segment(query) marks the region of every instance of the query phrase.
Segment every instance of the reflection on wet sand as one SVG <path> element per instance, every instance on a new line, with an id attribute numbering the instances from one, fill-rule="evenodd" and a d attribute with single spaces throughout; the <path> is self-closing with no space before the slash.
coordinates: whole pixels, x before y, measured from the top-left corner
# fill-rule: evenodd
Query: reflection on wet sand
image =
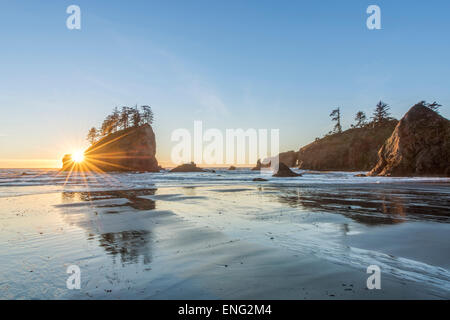
<path id="1" fill-rule="evenodd" d="M 131 231 L 113 232 L 101 234 L 100 237 L 100 246 L 104 248 L 106 252 L 112 255 L 115 263 L 115 257 L 119 254 L 122 264 L 131 263 L 138 263 L 141 256 L 144 264 L 149 264 L 151 261 L 151 233 L 146 230 L 133 230 Z"/>
<path id="2" fill-rule="evenodd" d="M 140 196 L 154 195 L 157 189 L 136 189 L 134 190 L 118 190 L 96 191 L 83 192 L 69 191 L 62 192 L 62 196 L 63 202 L 72 201 L 84 201 L 89 202 L 98 207 L 121 207 L 128 206 L 138 210 L 151 210 L 155 209 L 155 201 L 149 199 L 143 198 Z M 112 203 L 102 204 L 95 205 L 94 201 L 101 200 L 107 200 L 109 199 L 128 199 L 129 201 L 125 203 L 121 204 L 116 204 Z"/>
<path id="3" fill-rule="evenodd" d="M 354 178 L 352 173 L 326 173 L 318 175 L 305 175 L 300 179 L 278 178 L 259 183 L 253 183 L 254 172 L 238 170 L 231 173 L 221 172 L 223 177 L 187 173 L 170 175 L 159 173 L 113 174 L 103 178 L 99 175 L 87 177 L 88 184 L 82 177 L 71 177 L 65 184 L 65 176 L 56 181 L 53 173 L 7 177 L 5 183 L 13 186 L 0 186 L 1 245 L 0 250 L 0 297 L 32 299 L 184 299 L 188 298 L 225 299 L 295 299 L 322 298 L 351 299 L 448 298 L 450 291 L 449 259 L 450 245 L 450 181 L 385 178 Z M 65 290 L 67 265 L 77 264 L 82 269 L 82 290 Z M 375 291 L 366 289 L 366 267 L 376 263 L 382 270 L 382 290 Z"/>
<path id="4" fill-rule="evenodd" d="M 148 265 L 151 261 L 151 255 L 152 232 L 139 222 L 140 217 L 133 218 L 134 223 L 130 225 L 128 217 L 124 222 L 124 227 L 128 228 L 135 227 L 128 230 L 123 230 L 116 232 L 108 229 L 108 223 L 104 219 L 95 223 L 79 223 L 77 224 L 87 230 L 89 234 L 88 240 L 98 239 L 99 245 L 105 250 L 107 254 L 111 255 L 115 264 L 117 256 L 122 264 L 131 264 L 141 262 Z M 135 189 L 133 190 L 120 190 L 92 191 L 88 192 L 68 191 L 62 192 L 62 201 L 68 203 L 58 206 L 65 208 L 77 207 L 77 202 L 87 202 L 91 205 L 98 208 L 107 208 L 130 207 L 140 211 L 155 210 L 155 201 L 150 199 L 142 198 L 142 196 L 154 195 L 157 189 Z M 117 204 L 114 200 L 119 199 L 128 199 L 126 203 Z M 124 211 L 102 211 L 106 214 L 111 213 L 121 213 Z M 105 218 L 110 220 L 114 217 Z M 96 219 L 101 219 L 98 215 Z M 94 236 L 98 233 L 98 237 Z"/>
<path id="5" fill-rule="evenodd" d="M 308 210 L 342 214 L 356 221 L 367 225 L 390 224 L 401 223 L 406 221 L 406 219 L 424 219 L 445 222 L 449 220 L 450 209 L 450 200 L 447 194 L 434 193 L 431 197 L 428 193 L 413 191 L 389 190 L 381 189 L 372 189 L 361 186 L 357 188 L 336 189 L 320 187 L 312 188 L 276 188 L 279 193 L 275 196 L 279 202 L 287 204 L 291 207 L 296 208 L 300 207 Z M 433 200 L 439 198 L 439 203 Z M 274 188 L 267 188 L 267 189 L 274 190 Z"/>

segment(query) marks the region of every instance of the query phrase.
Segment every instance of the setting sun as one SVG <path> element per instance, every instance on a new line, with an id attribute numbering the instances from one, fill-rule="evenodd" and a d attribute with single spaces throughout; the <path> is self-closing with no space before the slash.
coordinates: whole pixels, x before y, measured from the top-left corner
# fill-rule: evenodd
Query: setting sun
<path id="1" fill-rule="evenodd" d="M 84 159 L 84 152 L 82 151 L 77 151 L 72 154 L 72 160 L 77 163 L 79 163 L 83 161 Z"/>

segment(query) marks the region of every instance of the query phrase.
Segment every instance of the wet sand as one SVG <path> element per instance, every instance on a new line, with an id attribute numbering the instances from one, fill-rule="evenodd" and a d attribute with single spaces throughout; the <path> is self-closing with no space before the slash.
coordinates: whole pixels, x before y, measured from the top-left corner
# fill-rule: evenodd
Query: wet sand
<path id="1" fill-rule="evenodd" d="M 0 249 L 0 298 L 5 299 L 450 299 L 450 237 L 448 184 L 378 185 L 299 187 L 285 186 L 274 183 L 249 183 L 238 185 L 226 185 L 137 188 L 132 189 L 79 191 L 75 188 L 66 188 L 61 192 L 45 186 L 36 194 L 36 187 L 9 187 L 8 191 L 15 196 L 0 196 L 0 228 L 2 245 Z M 381 267 L 381 290 L 368 290 L 366 267 L 374 263 Z M 66 286 L 68 265 L 78 265 L 81 270 L 81 290 L 69 290 Z"/>

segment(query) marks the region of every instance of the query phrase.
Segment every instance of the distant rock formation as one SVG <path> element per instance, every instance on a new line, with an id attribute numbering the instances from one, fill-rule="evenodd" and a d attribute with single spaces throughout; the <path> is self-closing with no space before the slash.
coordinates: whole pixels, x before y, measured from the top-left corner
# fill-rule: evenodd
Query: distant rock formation
<path id="1" fill-rule="evenodd" d="M 99 172 L 122 171 L 135 171 L 158 172 L 160 168 L 155 156 L 156 152 L 156 146 L 155 135 L 152 128 L 148 123 L 138 127 L 133 127 L 123 130 L 118 131 L 108 135 L 92 145 L 84 153 L 84 160 L 78 164 L 73 161 L 71 155 L 65 155 L 63 159 L 63 170 L 71 170 L 74 168 L 81 171 L 94 171 Z"/>
<path id="2" fill-rule="evenodd" d="M 258 159 L 257 162 L 256 166 L 251 169 L 253 171 L 258 171 L 262 169 L 263 168 L 270 168 L 271 166 L 271 162 L 266 163 L 262 163 L 260 159 Z"/>
<path id="3" fill-rule="evenodd" d="M 273 173 L 273 177 L 294 177 L 301 176 L 303 175 L 294 172 L 286 165 L 284 163 L 280 162 L 279 165 L 278 170 L 274 175 Z"/>
<path id="4" fill-rule="evenodd" d="M 236 170 L 236 167 L 235 166 L 231 166 L 227 169 L 230 170 Z"/>
<path id="5" fill-rule="evenodd" d="M 390 137 L 381 147 L 378 154 L 379 158 L 378 162 L 368 175 L 375 176 L 450 176 L 450 121 L 441 116 L 434 111 L 420 103 L 413 106 L 405 115 L 398 124 Z"/>
<path id="6" fill-rule="evenodd" d="M 397 120 L 389 120 L 376 126 L 368 125 L 362 128 L 352 128 L 340 133 L 333 134 L 317 140 L 301 148 L 298 152 L 298 161 L 300 169 L 327 171 L 368 171 L 378 162 L 378 151 L 385 141 L 392 133 L 398 122 Z"/>
<path id="7" fill-rule="evenodd" d="M 269 181 L 267 179 L 261 178 L 256 178 L 252 179 L 252 181 L 256 182 L 260 182 Z"/>
<path id="8" fill-rule="evenodd" d="M 195 163 L 192 162 L 188 164 L 183 164 L 176 167 L 170 170 L 169 172 L 208 172 L 208 170 L 203 169 L 199 167 L 197 167 Z"/>

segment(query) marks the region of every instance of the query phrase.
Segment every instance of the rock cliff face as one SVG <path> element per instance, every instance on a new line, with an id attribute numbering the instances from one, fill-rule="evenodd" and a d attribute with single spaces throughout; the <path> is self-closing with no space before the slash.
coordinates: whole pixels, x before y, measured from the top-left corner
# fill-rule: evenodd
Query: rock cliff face
<path id="1" fill-rule="evenodd" d="M 315 170 L 354 171 L 361 171 L 370 170 L 377 163 L 378 157 L 377 153 L 380 148 L 393 131 L 398 122 L 397 120 L 390 120 L 376 126 L 368 126 L 361 128 L 355 128 L 349 129 L 341 133 L 333 134 L 317 140 L 301 148 L 298 152 L 298 163 L 300 169 Z"/>
<path id="2" fill-rule="evenodd" d="M 104 172 L 113 171 L 141 171 L 158 172 L 160 168 L 155 157 L 156 147 L 155 135 L 150 124 L 145 124 L 139 127 L 133 127 L 113 133 L 101 139 L 86 150 L 84 154 L 84 161 L 78 164 L 73 162 L 70 155 L 65 155 L 63 159 L 63 170 L 70 170 L 74 167 L 79 170 Z"/>
<path id="3" fill-rule="evenodd" d="M 421 104 L 415 104 L 405 115 L 398 124 L 389 139 L 383 144 L 378 153 L 379 159 L 376 165 L 368 175 L 397 176 L 450 176 L 450 121 L 444 118 L 435 112 Z"/>

